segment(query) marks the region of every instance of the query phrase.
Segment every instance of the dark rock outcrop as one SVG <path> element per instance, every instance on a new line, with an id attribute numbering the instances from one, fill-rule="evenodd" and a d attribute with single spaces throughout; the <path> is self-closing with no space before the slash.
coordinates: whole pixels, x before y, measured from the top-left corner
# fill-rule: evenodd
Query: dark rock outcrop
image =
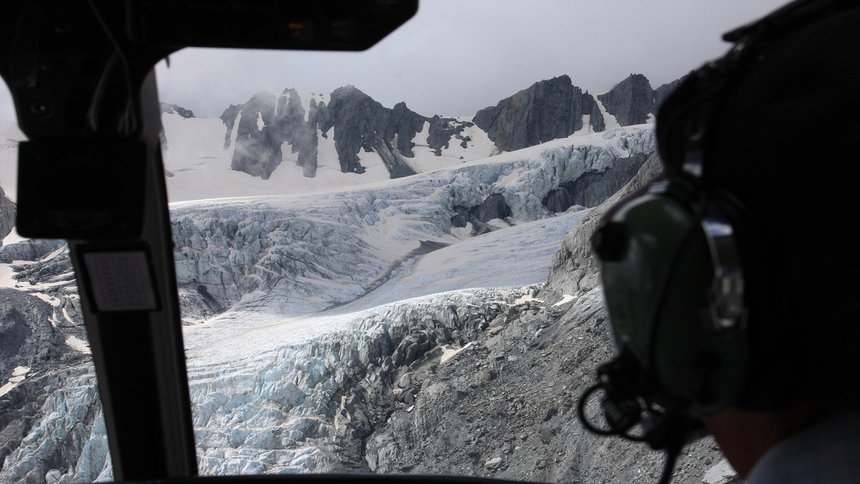
<path id="1" fill-rule="evenodd" d="M 231 141 L 234 128 L 243 107 L 242 105 L 235 105 L 231 104 L 222 114 L 220 117 L 221 121 L 226 125 L 226 132 L 224 144 L 224 150 L 228 149 L 231 145 Z"/>
<path id="2" fill-rule="evenodd" d="M 593 131 L 600 132 L 605 130 L 605 121 L 596 100 L 587 91 L 583 94 L 582 101 L 582 108 L 583 114 L 587 114 L 589 117 L 589 122 Z"/>
<path id="3" fill-rule="evenodd" d="M 192 111 L 184 108 L 175 104 L 159 103 L 161 113 L 173 114 L 177 114 L 182 117 L 187 119 L 196 117 Z"/>
<path id="4" fill-rule="evenodd" d="M 503 219 L 512 215 L 510 208 L 501 194 L 491 194 L 480 204 L 470 209 L 470 213 L 473 217 L 482 222 L 487 222 L 493 219 Z"/>
<path id="5" fill-rule="evenodd" d="M 49 321 L 54 311 L 51 305 L 38 298 L 13 289 L 0 289 L 0 341 L 0 378 L 4 382 L 11 377 L 13 368 L 17 366 L 35 366 L 47 360 L 58 358 L 63 342 Z"/>
<path id="6" fill-rule="evenodd" d="M 397 148 L 393 146 L 381 136 L 375 136 L 373 144 L 373 149 L 379 155 L 387 169 L 392 179 L 417 174 L 405 161 Z"/>
<path id="7" fill-rule="evenodd" d="M 486 233 L 493 229 L 487 224 L 490 220 L 497 219 L 504 219 L 511 216 L 512 212 L 503 195 L 497 193 L 489 195 L 482 203 L 471 207 L 467 207 L 459 205 L 453 207 L 454 214 L 451 218 L 452 225 L 456 227 L 464 227 L 470 222 L 473 226 L 473 234 L 476 235 Z"/>
<path id="8" fill-rule="evenodd" d="M 553 212 L 562 212 L 575 205 L 587 207 L 593 207 L 603 202 L 627 183 L 639 170 L 646 160 L 648 156 L 642 153 L 638 153 L 626 158 L 622 158 L 610 168 L 602 172 L 591 171 L 583 174 L 575 180 L 563 183 L 557 188 L 550 191 L 542 200 L 544 207 Z"/>
<path id="9" fill-rule="evenodd" d="M 230 105 L 220 117 L 227 128 L 225 147 L 229 147 L 235 130 L 235 147 L 231 167 L 236 170 L 267 179 L 283 160 L 284 143 L 288 143 L 292 153 L 297 153 L 296 163 L 302 167 L 304 177 L 314 177 L 318 166 L 318 129 L 324 137 L 333 128 L 333 135 L 341 171 L 345 173 L 363 173 L 366 169 L 359 161 L 358 154 L 361 149 L 378 152 L 393 178 L 415 174 L 401 158 L 414 156 L 412 139 L 422 130 L 425 118 L 408 109 L 403 102 L 390 109 L 386 108 L 355 87 L 349 86 L 333 91 L 329 105 L 311 98 L 307 112 L 296 90 L 289 89 L 277 97 L 268 93 L 259 93 L 242 105 Z"/>
<path id="10" fill-rule="evenodd" d="M 310 101 L 307 113 L 297 92 L 288 88 L 279 97 L 268 93 L 258 93 L 243 105 L 232 105 L 225 110 L 221 117 L 227 128 L 224 148 L 229 148 L 235 130 L 235 147 L 231 167 L 235 170 L 268 179 L 283 160 L 284 143 L 288 143 L 292 153 L 297 153 L 297 165 L 301 166 L 305 177 L 314 177 L 317 169 L 317 134 L 316 129 L 319 106 L 313 98 Z"/>
<path id="11" fill-rule="evenodd" d="M 258 93 L 251 98 L 248 103 L 242 106 L 239 112 L 237 131 L 233 158 L 231 165 L 232 169 L 267 179 L 281 162 L 281 151 L 279 137 L 271 127 L 274 118 L 276 97 L 269 93 Z"/>
<path id="12" fill-rule="evenodd" d="M 554 139 L 566 137 L 583 127 L 583 114 L 589 115 L 592 129 L 603 128 L 603 118 L 592 96 L 573 85 L 569 76 L 563 75 L 552 79 L 541 81 L 501 101 L 494 107 L 490 107 L 480 110 L 474 117 L 475 124 L 486 132 L 500 150 L 511 151 L 542 143 Z"/>
<path id="13" fill-rule="evenodd" d="M 16 218 L 16 205 L 10 199 L 6 197 L 5 192 L 1 186 L 0 189 L 0 245 L 2 245 L 2 239 L 6 237 L 12 230 L 15 224 Z"/>
<path id="14" fill-rule="evenodd" d="M 276 150 L 279 156 L 283 156 L 282 150 L 284 141 L 290 144 L 292 153 L 297 153 L 296 164 L 302 167 L 304 177 L 314 177 L 318 166 L 317 151 L 317 126 L 318 106 L 315 100 L 311 98 L 307 114 L 301 103 L 298 93 L 294 90 L 286 90 L 277 100 L 277 114 L 270 128 L 272 141 L 277 144 Z"/>
<path id="15" fill-rule="evenodd" d="M 598 95 L 598 99 L 602 102 L 607 112 L 613 115 L 621 126 L 647 123 L 648 115 L 655 113 L 655 95 L 647 78 L 640 74 L 632 74 L 627 78 L 619 83 L 606 93 Z"/>
<path id="16" fill-rule="evenodd" d="M 401 154 L 405 156 L 413 156 L 413 146 L 412 139 L 422 130 L 423 124 L 427 119 L 408 109 L 404 103 L 399 103 L 392 109 L 386 108 L 366 94 L 351 85 L 337 89 L 332 93 L 329 105 L 322 109 L 319 119 L 319 128 L 324 134 L 334 127 L 334 138 L 342 173 L 363 173 L 365 169 L 360 163 L 357 155 L 362 148 L 366 151 L 373 151 L 376 137 L 381 137 Z"/>
<path id="17" fill-rule="evenodd" d="M 36 260 L 59 248 L 66 243 L 65 240 L 57 239 L 28 239 L 22 241 L 6 245 L 0 247 L 0 262 L 5 263 L 10 263 L 14 261 L 27 261 Z"/>
<path id="18" fill-rule="evenodd" d="M 437 156 L 441 156 L 442 149 L 448 149 L 453 138 L 463 148 L 468 148 L 468 143 L 472 141 L 470 137 L 462 134 L 465 128 L 473 126 L 475 124 L 470 122 L 457 120 L 453 118 L 443 118 L 437 115 L 430 118 L 429 132 L 427 141 L 429 146 Z"/>

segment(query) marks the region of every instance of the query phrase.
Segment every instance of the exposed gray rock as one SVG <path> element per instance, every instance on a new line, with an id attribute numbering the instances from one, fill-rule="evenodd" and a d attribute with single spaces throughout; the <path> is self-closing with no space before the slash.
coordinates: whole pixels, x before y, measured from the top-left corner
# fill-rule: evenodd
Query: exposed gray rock
<path id="1" fill-rule="evenodd" d="M 392 179 L 406 176 L 415 175 L 416 173 L 405 161 L 397 148 L 390 145 L 390 143 L 380 136 L 375 136 L 373 144 L 374 151 L 379 155 L 387 169 Z"/>
<path id="2" fill-rule="evenodd" d="M 503 219 L 511 216 L 512 212 L 503 195 L 496 193 L 488 196 L 481 204 L 471 208 L 470 213 L 474 218 L 482 222 L 487 222 L 494 219 Z"/>
<path id="3" fill-rule="evenodd" d="M 224 123 L 227 129 L 226 130 L 224 145 L 225 150 L 231 146 L 232 135 L 236 124 L 239 119 L 239 114 L 241 113 L 243 106 L 231 104 L 222 114 L 219 119 Z"/>
<path id="4" fill-rule="evenodd" d="M 235 170 L 268 179 L 274 171 L 282 162 L 285 143 L 289 144 L 292 153 L 297 153 L 297 164 L 302 167 L 304 177 L 315 177 L 318 163 L 317 156 L 317 116 L 319 107 L 314 99 L 310 99 L 308 111 L 303 106 L 299 95 L 294 89 L 287 89 L 279 97 L 265 92 L 254 95 L 247 103 L 238 106 L 232 105 L 226 109 L 221 118 L 227 128 L 225 147 L 229 147 L 235 131 L 235 145 L 231 166 Z"/>
<path id="5" fill-rule="evenodd" d="M 592 97 L 573 84 L 569 76 L 563 75 L 552 79 L 541 81 L 501 101 L 494 107 L 488 107 L 477 112 L 474 117 L 474 123 L 486 132 L 500 150 L 511 151 L 539 144 L 554 139 L 566 137 L 583 127 L 583 114 L 590 115 L 592 129 L 596 131 L 603 130 L 603 119 Z"/>
<path id="6" fill-rule="evenodd" d="M 195 117 L 193 111 L 184 108 L 175 104 L 159 103 L 161 113 L 176 114 L 186 119 Z"/>
<path id="7" fill-rule="evenodd" d="M 474 125 L 474 123 L 457 120 L 453 118 L 445 118 L 435 115 L 430 119 L 428 139 L 427 138 L 428 145 L 434 152 L 437 156 L 441 156 L 442 149 L 448 149 L 453 138 L 460 147 L 467 148 L 471 138 L 467 136 L 462 135 L 463 130 Z"/>
<path id="8" fill-rule="evenodd" d="M 15 273 L 13 277 L 17 280 L 32 285 L 38 285 L 48 283 L 55 285 L 74 285 L 75 278 L 70 258 L 68 256 L 68 249 L 66 248 L 59 253 L 52 254 L 52 257 L 46 257 L 31 263 L 26 262 L 12 266 Z"/>
<path id="9" fill-rule="evenodd" d="M 409 110 L 404 103 L 399 103 L 392 109 L 387 109 L 352 85 L 334 90 L 328 105 L 310 98 L 307 111 L 303 106 L 301 96 L 294 89 L 287 89 L 279 96 L 261 92 L 243 105 L 232 105 L 220 116 L 227 129 L 224 147 L 229 147 L 235 131 L 235 146 L 231 167 L 236 170 L 267 179 L 282 161 L 285 143 L 289 144 L 292 153 L 297 153 L 297 164 L 302 167 L 304 177 L 314 177 L 318 166 L 317 152 L 318 132 L 325 136 L 332 129 L 341 170 L 345 173 L 363 173 L 365 169 L 360 163 L 357 155 L 362 148 L 366 151 L 377 151 L 393 178 L 415 174 L 402 160 L 402 156 L 414 157 L 412 140 L 421 129 L 427 119 Z"/>
<path id="10" fill-rule="evenodd" d="M 613 115 L 621 126 L 626 126 L 646 123 L 649 114 L 654 114 L 656 109 L 655 95 L 647 78 L 640 74 L 632 74 L 616 85 L 607 93 L 598 95 L 598 99 L 602 102 L 608 113 Z"/>
<path id="11" fill-rule="evenodd" d="M 353 86 L 346 86 L 332 91 L 330 104 L 321 110 L 319 121 L 320 130 L 325 133 L 334 128 L 335 145 L 340 163 L 342 172 L 363 173 L 365 169 L 359 162 L 357 154 L 361 148 L 372 152 L 374 140 L 378 136 L 383 138 L 405 156 L 413 156 L 413 146 L 412 140 L 423 127 L 423 123 L 428 119 L 409 110 L 404 103 L 399 103 L 392 109 L 386 108 L 372 98 Z"/>
<path id="12" fill-rule="evenodd" d="M 505 219 L 511 216 L 512 212 L 503 195 L 498 193 L 490 195 L 479 204 L 469 207 L 458 205 L 453 206 L 454 215 L 451 218 L 452 225 L 456 227 L 465 227 L 467 223 L 471 223 L 473 227 L 473 235 L 484 234 L 494 229 L 487 224 L 490 220 L 497 219 Z"/>
<path id="13" fill-rule="evenodd" d="M 412 149 L 414 145 L 412 141 L 416 134 L 422 130 L 424 124 L 428 119 L 410 110 L 403 101 L 394 106 L 390 113 L 382 131 L 383 136 L 387 139 L 396 139 L 394 146 L 403 154 L 410 157 L 414 156 Z"/>
<path id="14" fill-rule="evenodd" d="M 670 82 L 662 85 L 654 91 L 656 109 L 657 109 L 668 96 L 679 84 L 685 80 L 687 76 L 685 75 L 680 78 Z"/>
<path id="15" fill-rule="evenodd" d="M 445 341 L 445 337 L 434 337 L 453 317 L 438 318 L 438 322 L 409 325 L 409 334 L 400 343 L 418 347 L 415 359 L 381 364 L 359 380 L 336 426 L 339 438 L 363 439 L 365 464 L 373 472 L 429 474 L 450 473 L 524 481 L 553 482 L 657 482 L 663 466 L 663 455 L 652 451 L 646 445 L 590 435 L 580 424 L 576 415 L 576 400 L 594 379 L 593 369 L 612 354 L 600 289 L 594 288 L 561 307 L 523 298 L 486 313 L 486 327 Z M 719 460 L 719 450 L 711 439 L 704 439 L 690 446 L 679 461 L 673 482 L 699 483 L 707 470 Z"/>
<path id="16" fill-rule="evenodd" d="M 14 371 L 23 369 L 19 377 L 21 381 L 0 398 L 0 469 L 6 457 L 13 452 L 22 452 L 21 447 L 28 445 L 25 441 L 39 419 L 46 416 L 46 401 L 52 398 L 50 388 L 62 384 L 70 374 L 83 374 L 74 368 L 84 361 L 84 355 L 69 348 L 65 340 L 71 336 L 83 337 L 83 330 L 66 320 L 59 321 L 64 307 L 68 307 L 68 315 L 77 315 L 73 308 L 61 301 L 56 307 L 37 297 L 15 289 L 2 288 L 0 292 L 0 385 L 16 381 Z M 4 482 L 42 482 L 47 470 L 65 465 L 77 458 L 87 438 L 80 438 L 77 442 L 67 441 L 34 442 L 42 446 L 39 459 L 31 459 L 18 466 L 15 472 L 5 474 L 0 480 Z M 90 421 L 84 418 L 81 423 L 83 432 Z M 73 418 L 67 417 L 71 425 L 77 424 Z M 58 406 L 53 410 L 63 412 Z M 36 449 L 28 448 L 29 453 Z"/>
<path id="17" fill-rule="evenodd" d="M 271 131 L 272 143 L 277 146 L 272 148 L 279 156 L 283 156 L 283 142 L 289 143 L 291 152 L 298 154 L 296 163 L 303 168 L 303 177 L 314 177 L 318 166 L 317 151 L 317 126 L 318 106 L 315 99 L 309 100 L 309 106 L 307 114 L 301 103 L 300 97 L 294 89 L 285 90 L 278 100 L 277 113 L 272 125 L 262 129 Z"/>
<path id="18" fill-rule="evenodd" d="M 50 320 L 53 313 L 51 305 L 38 298 L 13 289 L 0 288 L 0 381 L 4 382 L 12 377 L 12 371 L 16 366 L 29 367 L 36 366 L 44 361 L 59 358 L 61 354 L 62 340 L 51 324 Z"/>
<path id="19" fill-rule="evenodd" d="M 6 197 L 5 191 L 0 186 L 0 245 L 2 245 L 2 240 L 11 232 L 16 220 L 16 206 L 10 199 Z"/>
<path id="20" fill-rule="evenodd" d="M 552 212 L 562 212 L 575 205 L 587 207 L 593 207 L 603 202 L 631 180 L 648 158 L 648 154 L 638 153 L 624 159 L 624 163 L 620 163 L 602 172 L 593 171 L 585 173 L 574 180 L 560 184 L 558 188 L 551 190 L 543 199 L 543 205 Z"/>
<path id="21" fill-rule="evenodd" d="M 593 96 L 586 91 L 582 97 L 582 113 L 589 116 L 589 123 L 594 132 L 600 132 L 605 130 L 605 121 L 597 103 Z"/>
<path id="22" fill-rule="evenodd" d="M 16 261 L 34 261 L 41 258 L 59 248 L 67 242 L 60 239 L 29 239 L 0 247 L 0 262 L 5 263 L 10 263 Z"/>
<path id="23" fill-rule="evenodd" d="M 274 135 L 278 132 L 271 128 L 274 119 L 276 97 L 269 93 L 257 93 L 239 111 L 237 131 L 233 158 L 231 164 L 232 169 L 267 179 L 280 163 L 282 159 L 280 137 Z M 227 110 L 232 111 L 232 107 Z"/>

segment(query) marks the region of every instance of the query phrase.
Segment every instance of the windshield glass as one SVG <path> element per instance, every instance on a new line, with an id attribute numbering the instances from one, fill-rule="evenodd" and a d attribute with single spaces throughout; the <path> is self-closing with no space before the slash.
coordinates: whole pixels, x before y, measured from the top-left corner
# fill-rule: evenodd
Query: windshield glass
<path id="1" fill-rule="evenodd" d="M 721 33 L 763 15 L 784 2 L 603 2 L 461 2 L 424 1 L 415 17 L 367 52 L 355 53 L 185 49 L 156 65 L 163 129 L 161 140 L 169 200 L 199 469 L 205 475 L 310 472 L 361 472 L 451 474 L 549 482 L 625 482 L 657 478 L 663 457 L 641 446 L 593 439 L 577 421 L 575 402 L 612 348 L 596 268 L 587 243 L 595 222 L 610 201 L 641 184 L 657 170 L 653 124 L 657 106 L 683 75 L 726 50 Z M 0 102 L 0 228 L 5 236 L 0 252 L 3 302 L 0 341 L 0 481 L 82 482 L 111 479 L 110 458 L 72 269 L 63 241 L 23 240 L 13 229 L 18 132 L 7 93 Z M 693 481 L 724 464 L 711 439 L 694 443 L 676 475 Z"/>

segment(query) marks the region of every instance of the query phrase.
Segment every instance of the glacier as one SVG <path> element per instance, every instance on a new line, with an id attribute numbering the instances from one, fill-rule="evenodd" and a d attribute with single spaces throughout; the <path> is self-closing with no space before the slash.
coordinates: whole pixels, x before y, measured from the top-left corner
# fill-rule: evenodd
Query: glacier
<path id="1" fill-rule="evenodd" d="M 541 203 L 544 196 L 560 184 L 590 173 L 607 173 L 634 153 L 652 153 L 656 147 L 650 124 L 617 131 L 565 139 L 459 166 L 343 190 L 309 194 L 235 198 L 182 202 L 171 204 L 177 273 L 186 318 L 207 317 L 220 312 L 216 319 L 240 323 L 252 318 L 262 322 L 308 313 L 355 300 L 369 289 L 385 282 L 392 267 L 399 266 L 424 245 L 453 245 L 463 240 L 463 232 L 451 224 L 455 206 L 476 207 L 493 194 L 501 194 L 513 215 L 502 225 L 516 225 L 552 216 Z M 541 237 L 536 229 L 533 238 Z"/>
<path id="2" fill-rule="evenodd" d="M 564 139 L 409 177 L 328 191 L 176 201 L 170 205 L 199 465 L 201 474 L 312 472 L 370 469 L 358 447 L 379 418 L 356 411 L 358 382 L 385 378 L 430 356 L 469 350 L 471 341 L 532 305 L 563 238 L 591 211 L 578 206 L 556 215 L 541 204 L 548 191 L 588 174 L 604 175 L 609 184 L 614 170 L 637 154 L 649 155 L 656 149 L 652 125 L 643 125 Z M 53 329 L 75 357 L 60 374 L 41 367 L 8 394 L 21 400 L 30 393 L 42 395 L 33 423 L 14 450 L 9 451 L 0 470 L 0 482 L 78 482 L 111 479 L 110 462 L 92 367 L 87 362 L 71 269 L 61 247 L 37 260 L 2 264 L 10 271 L 4 285 L 49 302 Z M 509 218 L 487 220 L 488 233 L 453 225 L 455 207 L 477 207 L 492 195 L 501 195 L 511 211 Z M 397 398 L 398 408 L 408 409 L 412 394 L 390 391 L 385 398 Z"/>

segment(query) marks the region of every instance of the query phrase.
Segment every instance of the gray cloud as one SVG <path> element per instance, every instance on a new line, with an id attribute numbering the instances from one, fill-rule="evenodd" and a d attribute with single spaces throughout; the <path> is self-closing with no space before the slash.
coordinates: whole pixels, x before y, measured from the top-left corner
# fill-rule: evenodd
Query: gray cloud
<path id="1" fill-rule="evenodd" d="M 779 6 L 784 0 L 604 0 L 600 1 L 540 0 L 525 2 L 514 0 L 423 0 L 417 16 L 374 47 L 362 53 L 252 52 L 188 50 L 174 54 L 171 69 L 158 68 L 162 99 L 181 104 L 205 116 L 219 115 L 228 104 L 244 102 L 261 89 L 277 93 L 288 87 L 313 92 L 326 92 L 351 83 L 389 107 L 402 100 L 420 114 L 468 115 L 540 80 L 563 74 L 571 75 L 576 85 L 595 93 L 604 92 L 632 72 L 645 74 L 655 87 L 677 78 L 728 49 L 719 37 L 723 32 L 761 16 Z"/>
<path id="2" fill-rule="evenodd" d="M 726 51 L 728 46 L 720 40 L 721 33 L 776 9 L 785 0 L 534 0 L 527 2 L 516 0 L 422 0 L 417 16 L 374 47 L 362 53 L 243 51 L 208 49 L 187 49 L 173 54 L 169 70 L 163 61 L 157 67 L 161 99 L 193 110 L 199 116 L 218 116 L 230 104 L 245 103 L 256 91 L 280 92 L 286 88 L 325 93 L 351 83 L 389 107 L 402 100 L 420 114 L 468 115 L 540 80 L 567 73 L 579 87 L 594 93 L 604 92 L 631 73 L 644 73 L 655 87 L 673 80 Z M 0 91 L 0 121 L 11 114 L 11 104 Z"/>

